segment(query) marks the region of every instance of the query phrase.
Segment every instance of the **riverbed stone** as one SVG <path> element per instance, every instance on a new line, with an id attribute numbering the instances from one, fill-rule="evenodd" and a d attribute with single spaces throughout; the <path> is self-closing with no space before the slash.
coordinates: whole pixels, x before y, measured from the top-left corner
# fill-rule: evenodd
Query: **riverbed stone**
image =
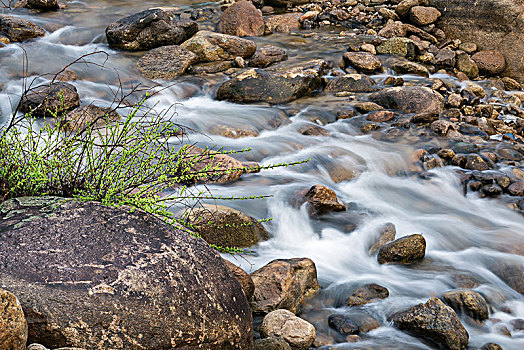
<path id="1" fill-rule="evenodd" d="M 489 169 L 489 165 L 477 154 L 469 154 L 467 155 L 466 156 L 466 162 L 465 167 L 466 169 L 484 171 L 482 170 L 487 170 Z"/>
<path id="2" fill-rule="evenodd" d="M 43 10 L 48 11 L 57 10 L 60 8 L 59 3 L 57 0 L 26 0 L 27 5 L 25 6 L 29 8 Z"/>
<path id="3" fill-rule="evenodd" d="M 30 39 L 41 37 L 45 35 L 45 31 L 37 25 L 32 22 L 22 19 L 6 15 L 0 15 L 0 36 L 1 36 L 7 39 L 8 43 L 15 42 L 21 42 Z"/>
<path id="4" fill-rule="evenodd" d="M 467 53 L 463 52 L 462 53 L 458 53 L 456 56 L 456 60 L 455 67 L 460 71 L 464 73 L 468 78 L 472 79 L 477 77 L 479 73 L 479 69 L 476 63 Z"/>
<path id="5" fill-rule="evenodd" d="M 460 290 L 455 290 L 447 292 L 442 295 L 443 300 L 458 313 L 462 312 L 475 319 L 482 321 L 489 318 L 489 314 L 488 305 L 484 297 L 477 292 L 467 289 L 462 289 Z"/>
<path id="6" fill-rule="evenodd" d="M 187 74 L 200 75 L 213 74 L 226 71 L 229 69 L 233 68 L 233 61 L 216 61 L 214 62 L 207 62 L 191 65 L 187 70 Z"/>
<path id="7" fill-rule="evenodd" d="M 0 285 L 5 285 L 18 296 L 29 324 L 28 343 L 39 343 L 49 348 L 74 347 L 89 349 L 137 349 L 198 348 L 204 346 L 209 349 L 247 349 L 253 346 L 252 317 L 248 302 L 239 283 L 233 276 L 217 252 L 185 229 L 178 229 L 166 224 L 158 218 L 140 210 L 131 211 L 129 207 L 113 208 L 93 202 L 83 202 L 54 197 L 24 197 L 3 202 L 0 206 L 0 262 Z"/>
<path id="8" fill-rule="evenodd" d="M 287 52 L 285 49 L 272 45 L 265 45 L 262 47 L 258 48 L 253 55 L 249 60 L 249 66 L 253 67 L 257 67 L 264 68 L 274 63 L 282 61 L 287 60 L 288 57 Z"/>
<path id="9" fill-rule="evenodd" d="M 346 74 L 346 75 L 334 77 L 333 79 L 329 80 L 325 88 L 325 91 L 334 92 L 340 92 L 344 91 L 353 92 L 370 92 L 376 90 L 376 82 L 371 78 L 365 75 L 357 74 Z"/>
<path id="10" fill-rule="evenodd" d="M 405 57 L 409 59 L 413 59 L 416 54 L 416 46 L 413 40 L 407 38 L 399 37 L 393 37 L 388 39 L 375 48 L 378 54 L 388 54 L 400 56 Z"/>
<path id="11" fill-rule="evenodd" d="M 292 350 L 292 349 L 288 342 L 286 342 L 283 338 L 277 337 L 269 337 L 267 338 L 259 339 L 255 340 L 254 349 L 257 350 Z"/>
<path id="12" fill-rule="evenodd" d="M 308 212 L 313 216 L 317 216 L 326 214 L 331 212 L 344 211 L 346 207 L 341 203 L 340 203 L 336 194 L 335 191 L 323 185 L 314 185 L 306 192 L 305 197 L 308 204 Z"/>
<path id="13" fill-rule="evenodd" d="M 389 290 L 382 286 L 375 283 L 371 283 L 355 289 L 349 297 L 346 304 L 349 306 L 360 306 L 387 298 L 389 295 Z"/>
<path id="14" fill-rule="evenodd" d="M 388 60 L 387 64 L 398 74 L 412 74 L 419 75 L 425 77 L 429 77 L 429 72 L 427 68 L 421 64 L 414 62 L 408 60 L 403 58 L 393 58 Z"/>
<path id="15" fill-rule="evenodd" d="M 265 316 L 260 327 L 261 334 L 265 337 L 280 337 L 290 344 L 291 348 L 299 350 L 300 349 L 309 349 L 316 337 L 316 332 L 314 326 L 308 322 L 296 316 L 290 311 L 284 309 L 280 309 L 271 312 Z"/>
<path id="16" fill-rule="evenodd" d="M 427 87 L 415 86 L 403 86 L 401 87 L 394 87 L 386 88 L 369 96 L 370 100 L 386 108 L 391 109 L 399 110 L 405 113 L 427 113 L 438 114 L 442 111 L 443 105 L 443 98 L 441 95 Z"/>
<path id="17" fill-rule="evenodd" d="M 353 322 L 350 316 L 343 314 L 333 314 L 328 317 L 328 325 L 339 333 L 343 335 L 354 334 L 359 333 L 359 328 L 357 324 Z"/>
<path id="18" fill-rule="evenodd" d="M 406 27 L 403 23 L 399 21 L 394 21 L 396 22 L 390 22 L 385 25 L 378 33 L 378 35 L 387 39 L 395 37 L 405 37 L 407 33 Z"/>
<path id="19" fill-rule="evenodd" d="M 520 262 L 508 261 L 496 261 L 489 269 L 510 287 L 519 293 L 524 295 L 524 266 Z"/>
<path id="20" fill-rule="evenodd" d="M 288 33 L 292 30 L 299 29 L 301 25 L 299 20 L 302 14 L 303 13 L 297 12 L 292 13 L 288 13 L 271 16 L 269 16 L 264 19 L 265 23 L 265 34 L 270 34 L 274 32 L 283 33 Z"/>
<path id="21" fill-rule="evenodd" d="M 225 60 L 233 60 L 237 57 L 248 58 L 254 54 L 256 49 L 256 45 L 253 41 L 235 36 L 207 31 L 199 31 L 196 35 L 183 43 L 182 47 L 196 54 L 200 62 L 209 62 Z"/>
<path id="22" fill-rule="evenodd" d="M 377 239 L 374 242 L 369 249 L 369 254 L 372 255 L 376 253 L 381 247 L 390 242 L 394 240 L 396 235 L 396 226 L 392 223 L 385 223 L 379 230 Z"/>
<path id="23" fill-rule="evenodd" d="M 442 49 L 438 51 L 438 52 L 435 56 L 435 64 L 438 66 L 451 68 L 455 66 L 456 60 L 456 52 L 450 48 L 446 47 Z"/>
<path id="24" fill-rule="evenodd" d="M 391 111 L 374 111 L 376 112 L 371 112 L 366 118 L 366 120 L 378 123 L 379 122 L 385 122 L 389 121 L 395 117 L 395 113 Z"/>
<path id="25" fill-rule="evenodd" d="M 85 129 L 89 125 L 90 125 L 96 128 L 100 128 L 113 121 L 116 121 L 120 119 L 120 115 L 110 108 L 106 107 L 101 107 L 93 105 L 87 105 L 85 106 L 77 107 L 68 113 L 58 121 L 58 123 L 62 129 L 70 131 L 77 131 Z"/>
<path id="26" fill-rule="evenodd" d="M 280 259 L 274 260 L 251 274 L 251 277 L 255 285 L 255 290 L 251 304 L 251 307 L 254 313 L 263 314 L 279 309 L 286 309 L 296 314 L 305 298 L 311 296 L 317 292 L 319 288 L 316 266 L 313 261 L 307 258 L 294 258 L 292 259 Z"/>
<path id="27" fill-rule="evenodd" d="M 416 6 L 423 5 L 427 4 L 428 0 L 403 0 L 398 3 L 398 4 L 395 10 L 398 15 L 402 17 L 408 15 L 409 12 L 411 8 Z"/>
<path id="28" fill-rule="evenodd" d="M 28 327 L 21 304 L 15 295 L 8 291 L 0 288 L 0 350 L 25 350 L 28 334 Z"/>
<path id="29" fill-rule="evenodd" d="M 503 350 L 503 348 L 499 345 L 495 343 L 486 343 L 479 349 L 482 350 Z"/>
<path id="30" fill-rule="evenodd" d="M 511 184 L 507 189 L 509 194 L 513 196 L 524 196 L 524 181 L 519 181 Z"/>
<path id="31" fill-rule="evenodd" d="M 76 87 L 68 83 L 62 82 L 56 82 L 52 84 L 43 84 L 32 89 L 21 99 L 19 108 L 22 113 L 28 113 L 32 112 L 33 117 L 43 117 L 51 115 L 49 111 L 61 113 L 66 112 L 79 106 L 80 99 Z"/>
<path id="32" fill-rule="evenodd" d="M 499 51 L 495 50 L 487 50 L 485 51 L 480 51 L 476 53 L 471 57 L 476 63 L 481 73 L 487 75 L 495 75 L 499 74 L 503 72 L 506 66 L 506 61 L 504 56 Z"/>
<path id="33" fill-rule="evenodd" d="M 350 66 L 354 68 L 358 71 L 365 73 L 372 73 L 381 69 L 382 65 L 379 59 L 374 55 L 368 52 L 346 52 L 343 56 L 344 61 L 346 67 Z"/>
<path id="34" fill-rule="evenodd" d="M 169 80 L 185 73 L 189 66 L 197 63 L 198 59 L 197 55 L 190 51 L 178 45 L 169 45 L 156 48 L 147 52 L 147 53 L 138 60 L 137 65 L 140 72 L 146 77 L 150 79 L 164 79 Z"/>
<path id="35" fill-rule="evenodd" d="M 172 12 L 159 9 L 150 9 L 128 16 L 110 24 L 106 29 L 106 35 L 109 46 L 120 49 L 136 51 L 137 50 L 147 50 L 168 45 L 178 45 L 185 41 L 195 34 L 198 30 L 198 23 L 188 20 L 176 20 Z"/>
<path id="36" fill-rule="evenodd" d="M 407 236 L 398 239 L 383 246 L 379 249 L 377 259 L 380 264 L 389 263 L 408 264 L 422 260 L 425 256 L 426 242 L 423 236 L 419 234 L 415 234 Z"/>
<path id="37" fill-rule="evenodd" d="M 217 29 L 220 33 L 239 36 L 259 36 L 264 34 L 264 21 L 261 12 L 255 7 L 251 1 L 242 1 L 231 4 L 223 13 L 218 24 Z"/>
<path id="38" fill-rule="evenodd" d="M 239 282 L 249 302 L 251 300 L 255 289 L 254 283 L 251 277 L 245 270 L 233 263 L 225 259 L 224 260 L 226 265 L 234 276 Z"/>
<path id="39" fill-rule="evenodd" d="M 419 304 L 414 306 L 407 310 L 396 313 L 392 318 L 394 325 L 398 328 L 409 332 L 432 340 L 446 349 L 455 350 L 460 350 L 467 347 L 469 339 L 469 335 L 456 314 L 453 309 L 446 305 L 439 298 L 431 298 L 424 304 Z"/>
<path id="40" fill-rule="evenodd" d="M 261 242 L 269 239 L 269 234 L 260 222 L 254 218 L 247 215 L 240 211 L 221 205 L 213 205 L 203 204 L 201 208 L 195 208 L 188 211 L 185 218 L 192 228 L 195 231 L 208 243 L 223 247 L 232 247 L 243 248 L 253 246 Z"/>
<path id="41" fill-rule="evenodd" d="M 423 26 L 428 25 L 435 22 L 441 15 L 440 11 L 433 7 L 419 6 L 415 6 L 409 9 L 409 18 L 414 25 Z"/>
<path id="42" fill-rule="evenodd" d="M 234 76 L 220 86 L 217 92 L 217 99 L 240 103 L 259 102 L 267 102 L 273 104 L 279 104 L 289 102 L 307 95 L 320 88 L 322 82 L 321 77 L 329 65 L 324 59 L 313 60 L 290 67 L 282 68 L 270 68 L 265 70 L 257 68 L 249 69 L 239 74 Z"/>

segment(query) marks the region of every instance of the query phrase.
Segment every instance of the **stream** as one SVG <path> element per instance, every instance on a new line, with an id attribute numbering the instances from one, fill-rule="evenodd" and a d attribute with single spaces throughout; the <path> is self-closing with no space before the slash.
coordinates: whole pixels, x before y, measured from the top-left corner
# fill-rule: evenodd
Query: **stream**
<path id="1" fill-rule="evenodd" d="M 423 177 L 414 169 L 413 154 L 419 148 L 452 146 L 449 140 L 440 139 L 414 127 L 392 138 L 381 132 L 364 134 L 360 130 L 361 118 L 337 119 L 335 113 L 349 103 L 350 98 L 320 93 L 280 106 L 234 104 L 213 99 L 217 84 L 227 78 L 223 73 L 201 77 L 183 76 L 146 102 L 157 110 L 165 110 L 173 106 L 171 118 L 201 133 L 190 133 L 189 140 L 201 146 L 214 146 L 238 150 L 250 147 L 250 152 L 236 155 L 240 160 L 255 161 L 265 165 L 310 159 L 308 163 L 245 175 L 238 181 L 225 185 L 207 185 L 214 195 L 271 195 L 268 199 L 221 203 L 259 219 L 273 218 L 265 225 L 272 238 L 254 247 L 244 256 L 223 256 L 251 273 L 274 259 L 308 257 L 316 263 L 321 292 L 304 304 L 299 315 L 316 326 L 317 332 L 333 337 L 337 342 L 336 349 L 431 349 L 435 346 L 395 329 L 387 318 L 393 313 L 457 287 L 457 275 L 467 275 L 480 284 L 474 289 L 485 297 L 491 307 L 489 320 L 482 325 L 461 318 L 470 336 L 470 348 L 478 348 L 489 341 L 497 343 L 507 350 L 524 349 L 524 331 L 512 328 L 511 321 L 524 318 L 524 297 L 509 286 L 493 272 L 493 266 L 501 262 L 524 265 L 524 215 L 508 207 L 504 200 L 481 198 L 478 193 L 465 193 L 455 166 L 431 169 Z M 1 10 L 6 14 L 30 20 L 47 30 L 44 38 L 0 47 L 0 123 L 4 123 L 18 102 L 24 80 L 24 55 L 28 58 L 28 81 L 40 74 L 55 73 L 82 55 L 102 50 L 108 53 L 89 56 L 89 60 L 104 66 L 78 63 L 71 67 L 80 78 L 71 83 L 77 87 L 82 105 L 93 103 L 100 106 L 110 106 L 120 83 L 125 90 L 138 85 L 151 88 L 156 83 L 141 76 L 135 62 L 144 53 L 118 51 L 108 47 L 104 32 L 108 24 L 122 17 L 153 7 L 176 7 L 189 10 L 219 5 L 186 0 L 164 1 L 74 1 L 67 2 L 68 10 L 38 13 L 27 9 Z M 321 58 L 338 62 L 352 37 L 339 35 L 341 26 L 251 38 L 258 44 L 272 44 L 288 49 L 289 60 L 280 64 L 289 65 L 305 59 Z M 396 224 L 397 238 L 416 233 L 422 233 L 428 243 L 424 262 L 411 266 L 381 265 L 367 251 L 381 226 L 389 222 Z M 317 183 L 332 188 L 349 210 L 311 219 L 305 207 L 297 207 L 292 200 L 301 191 Z M 380 327 L 362 335 L 359 343 L 347 343 L 327 326 L 327 317 L 335 311 L 350 313 L 368 313 L 380 322 Z M 344 301 L 354 288 L 367 283 L 377 283 L 389 289 L 390 296 L 386 299 L 349 310 Z M 217 125 L 254 131 L 258 135 L 234 139 L 214 134 Z M 296 130 L 310 122 L 322 125 L 329 132 L 328 136 L 303 135 Z M 462 84 L 457 79 L 443 74 L 433 74 L 430 78 L 437 77 L 455 85 Z M 274 122 L 284 114 L 290 115 L 290 123 L 274 128 Z M 403 80 L 413 82 L 429 80 L 423 77 L 405 75 Z M 324 41 L 302 34 L 322 31 Z M 213 28 L 213 21 L 199 22 L 200 29 Z M 378 83 L 393 73 L 372 76 Z M 367 94 L 358 93 L 352 98 L 365 101 Z M 46 77 L 36 79 L 35 84 L 48 81 Z"/>

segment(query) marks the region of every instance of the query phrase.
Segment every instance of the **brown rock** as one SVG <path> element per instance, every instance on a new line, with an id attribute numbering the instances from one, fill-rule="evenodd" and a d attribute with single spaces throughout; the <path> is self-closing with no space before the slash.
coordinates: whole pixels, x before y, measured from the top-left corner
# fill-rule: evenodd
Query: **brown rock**
<path id="1" fill-rule="evenodd" d="M 372 255 L 376 253 L 381 247 L 395 239 L 396 232 L 396 228 L 394 224 L 392 223 L 387 223 L 380 229 L 378 238 L 374 244 L 369 248 L 369 254 Z"/>
<path id="2" fill-rule="evenodd" d="M 323 215 L 335 211 L 345 211 L 345 206 L 339 202 L 336 194 L 333 190 L 325 186 L 321 185 L 316 185 L 311 187 L 305 195 L 307 201 L 309 205 L 309 211 L 311 215 Z"/>
<path id="3" fill-rule="evenodd" d="M 259 339 L 255 340 L 254 349 L 257 350 L 292 350 L 290 345 L 283 338 L 277 337 L 269 337 L 267 338 Z"/>
<path id="4" fill-rule="evenodd" d="M 6 38 L 7 43 L 14 42 L 21 42 L 26 40 L 35 38 L 40 37 L 45 35 L 45 31 L 41 28 L 35 24 L 29 21 L 18 18 L 5 15 L 0 15 L 0 36 Z"/>
<path id="5" fill-rule="evenodd" d="M 397 6 L 395 12 L 401 17 L 406 16 L 409 12 L 411 8 L 416 6 L 423 5 L 427 3 L 427 0 L 402 0 Z"/>
<path id="6" fill-rule="evenodd" d="M 312 260 L 305 258 L 295 258 L 293 259 L 284 259 L 274 260 L 251 274 L 251 277 L 255 285 L 255 291 L 251 303 L 251 307 L 254 313 L 268 313 L 274 310 L 281 309 L 286 309 L 296 314 L 305 297 L 313 295 L 319 288 L 316 267 Z"/>
<path id="7" fill-rule="evenodd" d="M 441 15 L 440 11 L 433 7 L 417 6 L 413 6 L 409 11 L 409 17 L 412 23 L 419 26 L 424 26 L 432 23 L 436 21 Z"/>
<path id="8" fill-rule="evenodd" d="M 297 129 L 297 131 L 303 135 L 314 136 L 328 136 L 330 135 L 329 131 L 322 127 L 312 123 L 301 124 Z"/>
<path id="9" fill-rule="evenodd" d="M 426 304 L 418 304 L 405 311 L 400 312 L 394 315 L 392 319 L 395 326 L 398 328 L 432 340 L 447 349 L 454 350 L 460 350 L 467 347 L 469 339 L 469 335 L 454 311 L 437 298 L 430 298 Z"/>
<path id="10" fill-rule="evenodd" d="M 316 337 L 315 327 L 308 322 L 296 316 L 287 310 L 280 309 L 271 312 L 265 316 L 260 327 L 260 331 L 263 337 L 280 337 L 290 344 L 292 349 L 309 349 Z"/>
<path id="11" fill-rule="evenodd" d="M 59 4 L 57 0 L 26 0 L 27 5 L 26 6 L 26 7 L 34 9 L 44 10 L 48 11 L 53 10 L 58 10 L 59 8 Z"/>
<path id="12" fill-rule="evenodd" d="M 415 234 L 407 236 L 398 239 L 383 246 L 379 249 L 377 259 L 380 264 L 388 263 L 409 264 L 423 259 L 425 255 L 426 242 L 423 236 L 419 234 Z"/>
<path id="13" fill-rule="evenodd" d="M 256 49 L 256 45 L 253 41 L 235 36 L 207 31 L 199 31 L 196 35 L 185 41 L 181 46 L 197 55 L 199 62 L 209 62 L 225 60 L 233 60 L 237 57 L 248 58 L 252 56 Z"/>
<path id="14" fill-rule="evenodd" d="M 488 164 L 478 155 L 476 154 L 470 154 L 466 155 L 466 162 L 465 167 L 466 169 L 483 171 L 484 170 L 488 170 L 489 168 Z"/>
<path id="15" fill-rule="evenodd" d="M 412 74 L 419 75 L 425 77 L 429 77 L 429 72 L 427 68 L 419 63 L 413 62 L 403 58 L 394 58 L 389 60 L 388 60 L 387 64 L 398 74 Z"/>
<path id="16" fill-rule="evenodd" d="M 385 122 L 390 120 L 394 118 L 395 117 L 395 113 L 391 111 L 377 111 L 370 113 L 366 118 L 366 120 L 374 122 Z"/>
<path id="17" fill-rule="evenodd" d="M 351 66 L 358 71 L 365 73 L 372 73 L 380 69 L 381 69 L 382 65 L 379 59 L 374 55 L 368 52 L 346 52 L 343 56 L 346 67 Z"/>
<path id="18" fill-rule="evenodd" d="M 388 289 L 375 283 L 365 285 L 354 290 L 350 296 L 347 301 L 347 306 L 360 306 L 387 298 L 389 295 Z"/>
<path id="19" fill-rule="evenodd" d="M 223 13 L 218 24 L 217 28 L 220 33 L 239 36 L 259 36 L 264 34 L 264 21 L 261 12 L 255 7 L 251 1 L 242 1 L 231 4 Z"/>
<path id="20" fill-rule="evenodd" d="M 480 51 L 474 54 L 472 58 L 476 63 L 481 73 L 487 75 L 497 75 L 501 73 L 505 70 L 506 64 L 505 58 L 502 53 L 496 50 L 491 50 L 487 51 Z"/>
<path id="21" fill-rule="evenodd" d="M 467 289 L 460 290 L 451 291 L 444 293 L 442 297 L 447 304 L 449 305 L 458 313 L 464 312 L 467 315 L 473 318 L 481 321 L 485 320 L 489 318 L 489 314 L 488 307 L 486 300 L 478 293 L 474 291 Z"/>
<path id="22" fill-rule="evenodd" d="M 22 113 L 28 113 L 32 112 L 33 117 L 43 117 L 50 114 L 50 112 L 58 112 L 59 116 L 62 112 L 66 112 L 79 106 L 79 96 L 76 87 L 68 83 L 58 82 L 51 85 L 47 84 L 38 86 L 32 89 L 21 99 L 19 108 Z"/>
<path id="23" fill-rule="evenodd" d="M 378 33 L 379 36 L 386 38 L 401 37 L 405 37 L 407 33 L 406 28 L 401 21 L 397 21 L 392 23 L 387 23 Z"/>
<path id="24" fill-rule="evenodd" d="M 519 181 L 521 182 L 515 182 L 508 187 L 508 191 L 510 195 L 515 196 L 524 196 L 524 181 Z"/>
<path id="25" fill-rule="evenodd" d="M 479 349 L 482 350 L 503 350 L 503 348 L 499 345 L 495 343 L 486 343 Z"/>
<path id="26" fill-rule="evenodd" d="M 479 69 L 477 65 L 474 60 L 470 58 L 470 57 L 467 53 L 463 52 L 456 55 L 456 60 L 455 67 L 460 71 L 467 75 L 468 78 L 472 79 L 478 76 L 479 72 Z"/>
<path id="27" fill-rule="evenodd" d="M 259 67 L 264 68 L 274 63 L 281 61 L 287 60 L 288 57 L 287 52 L 285 49 L 276 46 L 270 45 L 265 45 L 264 47 L 258 48 L 254 54 L 249 61 L 249 65 L 253 67 Z"/>
<path id="28" fill-rule="evenodd" d="M 16 296 L 6 290 L 0 288 L 0 350 L 25 350 L 28 336 L 28 327 L 25 316 L 19 301 Z"/>
<path id="29" fill-rule="evenodd" d="M 214 62 L 207 62 L 199 64 L 195 64 L 191 66 L 187 69 L 187 73 L 195 75 L 200 75 L 213 74 L 226 71 L 229 69 L 233 68 L 233 61 L 218 61 Z"/>
<path id="30" fill-rule="evenodd" d="M 399 110 L 405 113 L 424 113 L 439 114 L 443 107 L 443 99 L 441 95 L 426 87 L 414 86 L 403 86 L 401 87 L 394 87 L 386 88 L 369 96 L 370 100 L 386 108 Z"/>
<path id="31" fill-rule="evenodd" d="M 245 295 L 246 295 L 248 301 L 251 301 L 252 297 L 254 293 L 255 287 L 254 283 L 250 275 L 240 267 L 229 261 L 224 259 L 226 265 L 239 282 Z"/>
<path id="32" fill-rule="evenodd" d="M 137 61 L 137 65 L 140 72 L 146 77 L 150 79 L 173 79 L 178 76 L 184 74 L 190 65 L 197 63 L 198 59 L 196 54 L 177 45 L 172 45 L 168 46 L 163 46 L 149 51 Z"/>
<path id="33" fill-rule="evenodd" d="M 273 32 L 288 33 L 292 30 L 300 28 L 300 24 L 299 20 L 301 16 L 301 12 L 295 12 L 293 13 L 289 13 L 278 15 L 270 16 L 265 18 L 265 34 L 270 34 Z"/>
<path id="34" fill-rule="evenodd" d="M 337 76 L 330 80 L 328 82 L 326 86 L 325 91 L 336 92 L 341 92 L 345 91 L 352 92 L 368 92 L 376 90 L 376 82 L 371 78 L 365 75 L 357 74 L 348 74 L 341 76 Z"/>

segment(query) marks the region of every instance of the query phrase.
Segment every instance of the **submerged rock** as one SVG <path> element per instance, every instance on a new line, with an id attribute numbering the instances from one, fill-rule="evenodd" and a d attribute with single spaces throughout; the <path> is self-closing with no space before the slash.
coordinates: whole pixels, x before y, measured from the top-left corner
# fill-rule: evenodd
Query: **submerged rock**
<path id="1" fill-rule="evenodd" d="M 425 255 L 426 242 L 423 236 L 419 234 L 415 234 L 407 236 L 398 239 L 383 246 L 379 249 L 377 259 L 380 264 L 389 263 L 409 264 L 423 259 Z"/>
<path id="2" fill-rule="evenodd" d="M 305 258 L 295 258 L 293 259 L 282 259 L 274 260 L 251 274 L 252 279 L 255 285 L 255 290 L 251 304 L 251 307 L 254 313 L 268 313 L 277 309 L 286 309 L 296 314 L 305 297 L 313 295 L 319 288 L 316 267 L 312 260 Z"/>
<path id="3" fill-rule="evenodd" d="M 2 267 L 0 282 L 18 295 L 29 324 L 29 343 L 37 342 L 49 348 L 76 347 L 91 349 L 160 349 L 204 346 L 211 349 L 246 349 L 253 346 L 251 310 L 240 285 L 224 263 L 222 258 L 202 240 L 186 232 L 169 226 L 154 216 L 139 210 L 131 211 L 125 207 L 116 209 L 92 202 L 77 202 L 55 197 L 24 197 L 3 202 L 0 206 L 0 263 Z"/>
<path id="4" fill-rule="evenodd" d="M 233 102 L 245 103 L 254 102 L 266 102 L 274 104 L 286 103 L 309 94 L 321 87 L 321 77 L 328 65 L 326 61 L 319 59 L 299 64 L 289 68 L 270 69 L 266 70 L 255 68 L 249 69 L 233 77 L 229 80 L 223 83 L 219 88 L 216 96 L 218 100 L 227 100 Z"/>
<path id="5" fill-rule="evenodd" d="M 290 344 L 293 349 L 309 349 L 316 337 L 316 332 L 314 326 L 308 322 L 296 316 L 287 310 L 280 309 L 271 312 L 265 316 L 260 327 L 261 334 L 265 337 L 280 337 Z"/>
<path id="6" fill-rule="evenodd" d="M 43 36 L 45 35 L 45 31 L 41 28 L 35 24 L 29 21 L 22 19 L 10 16 L 4 15 L 0 15 L 0 37 L 4 43 L 19 42 Z"/>
<path id="7" fill-rule="evenodd" d="M 349 316 L 342 314 L 333 314 L 329 316 L 328 321 L 329 326 L 335 330 L 342 335 L 355 334 L 359 332 L 359 326 L 353 322 Z"/>
<path id="8" fill-rule="evenodd" d="M 418 304 L 405 311 L 399 312 L 392 317 L 392 321 L 397 328 L 407 331 L 416 335 L 428 338 L 439 344 L 446 349 L 455 350 L 460 350 L 467 347 L 469 339 L 469 335 L 456 314 L 452 309 L 437 298 L 431 298 L 424 304 Z"/>
<path id="9" fill-rule="evenodd" d="M 489 318 L 489 314 L 488 307 L 486 300 L 478 293 L 474 291 L 466 289 L 461 290 L 456 290 L 447 292 L 442 295 L 442 297 L 447 304 L 449 305 L 458 313 L 464 312 L 467 315 L 475 319 L 483 321 Z"/>
<path id="10" fill-rule="evenodd" d="M 236 247 L 241 248 L 253 246 L 265 240 L 269 239 L 269 234 L 259 221 L 237 210 L 225 206 L 217 205 L 208 205 L 204 204 L 202 208 L 196 208 L 188 211 L 187 217 L 187 221 L 196 232 L 208 243 L 223 247 Z"/>
<path id="11" fill-rule="evenodd" d="M 50 84 L 44 84 L 32 89 L 21 99 L 19 108 L 21 113 L 29 113 L 31 112 L 34 117 L 40 117 L 49 116 L 53 113 L 58 112 L 58 114 L 66 112 L 79 106 L 79 96 L 76 87 L 68 83 L 61 82 Z"/>
<path id="12" fill-rule="evenodd" d="M 28 334 L 28 326 L 20 303 L 15 295 L 8 291 L 0 288 L 0 350 L 25 350 Z"/>
<path id="13" fill-rule="evenodd" d="M 185 41 L 195 34 L 198 30 L 198 26 L 196 22 L 184 20 L 180 21 L 176 20 L 173 13 L 159 9 L 152 9 L 143 11 L 121 19 L 109 25 L 106 29 L 106 36 L 110 47 L 126 50 L 146 50 L 168 45 L 178 45 Z"/>

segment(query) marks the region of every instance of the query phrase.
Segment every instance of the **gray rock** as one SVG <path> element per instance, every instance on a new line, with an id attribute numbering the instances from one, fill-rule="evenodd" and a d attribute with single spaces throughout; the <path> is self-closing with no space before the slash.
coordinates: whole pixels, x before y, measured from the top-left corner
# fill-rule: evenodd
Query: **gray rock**
<path id="1" fill-rule="evenodd" d="M 29 21 L 18 18 L 5 15 L 0 15 L 0 39 L 2 36 L 4 40 L 2 42 L 12 43 L 13 42 L 21 42 L 26 40 L 35 38 L 40 37 L 45 35 L 45 31 L 41 28 L 35 24 Z"/>
<path id="2" fill-rule="evenodd" d="M 146 77 L 150 79 L 164 79 L 169 80 L 185 73 L 189 66 L 197 63 L 198 59 L 197 55 L 190 51 L 189 51 L 182 47 L 175 45 L 170 45 L 168 46 L 163 46 L 149 51 L 137 61 L 137 65 L 140 72 Z"/>
<path id="3" fill-rule="evenodd" d="M 392 223 L 387 223 L 379 230 L 378 237 L 374 243 L 373 243 L 369 249 L 369 254 L 372 255 L 376 253 L 381 247 L 390 242 L 394 240 L 396 235 L 396 228 L 394 224 Z"/>
<path id="4" fill-rule="evenodd" d="M 182 47 L 196 54 L 198 58 L 199 62 L 209 62 L 225 60 L 233 60 L 237 57 L 248 58 L 252 56 L 256 49 L 256 45 L 253 41 L 235 36 L 207 31 L 199 31 L 197 34 L 182 44 Z"/>
<path id="5" fill-rule="evenodd" d="M 382 65 L 379 59 L 374 55 L 368 52 L 346 52 L 343 56 L 344 62 L 346 67 L 350 66 L 354 68 L 358 71 L 365 73 L 372 73 L 381 69 Z"/>
<path id="6" fill-rule="evenodd" d="M 365 285 L 354 290 L 350 296 L 347 301 L 347 306 L 359 306 L 363 305 L 383 299 L 387 298 L 389 295 L 389 290 L 384 287 L 374 283 Z"/>
<path id="7" fill-rule="evenodd" d="M 410 61 L 406 59 L 396 58 L 388 60 L 388 65 L 398 74 L 412 74 L 419 75 L 425 77 L 429 77 L 429 73 L 428 69 L 424 66 L 418 63 Z"/>
<path id="8" fill-rule="evenodd" d="M 373 79 L 365 75 L 357 74 L 346 74 L 348 75 L 334 77 L 333 79 L 329 80 L 324 91 L 337 92 L 347 91 L 352 92 L 369 92 L 377 90 L 376 83 Z"/>
<path id="9" fill-rule="evenodd" d="M 219 254 L 208 246 L 204 241 L 186 232 L 167 225 L 155 217 L 138 210 L 131 211 L 127 208 L 115 209 L 91 202 L 74 202 L 55 197 L 26 197 L 3 202 L 0 206 L 0 262 L 0 285 L 6 285 L 18 296 L 29 323 L 29 343 L 35 342 L 50 348 L 70 346 L 91 349 L 154 349 L 181 348 L 205 346 L 210 349 L 246 349 L 253 346 L 251 310 L 240 285 L 227 268 Z"/>
<path id="10" fill-rule="evenodd" d="M 443 105 L 443 99 L 441 95 L 426 87 L 414 86 L 405 86 L 401 87 L 394 87 L 386 88 L 369 96 L 370 100 L 386 108 L 399 110 L 405 113 L 427 113 L 438 114 L 442 111 Z"/>
<path id="11" fill-rule="evenodd" d="M 328 317 L 328 325 L 339 333 L 343 335 L 353 334 L 357 334 L 359 332 L 359 328 L 357 324 L 353 322 L 349 316 L 342 314 L 333 314 Z"/>
<path id="12" fill-rule="evenodd" d="M 143 11 L 121 19 L 109 25 L 106 29 L 106 35 L 108 43 L 111 47 L 126 50 L 146 50 L 168 45 L 178 45 L 185 41 L 195 34 L 198 30 L 198 26 L 196 22 L 186 20 L 180 21 L 176 20 L 173 13 L 159 9 L 152 9 Z"/>
<path id="13" fill-rule="evenodd" d="M 256 67 L 264 68 L 274 63 L 281 61 L 287 60 L 288 57 L 287 52 L 285 49 L 276 46 L 270 45 L 266 45 L 262 47 L 257 49 L 254 54 L 249 61 L 249 66 Z"/>

